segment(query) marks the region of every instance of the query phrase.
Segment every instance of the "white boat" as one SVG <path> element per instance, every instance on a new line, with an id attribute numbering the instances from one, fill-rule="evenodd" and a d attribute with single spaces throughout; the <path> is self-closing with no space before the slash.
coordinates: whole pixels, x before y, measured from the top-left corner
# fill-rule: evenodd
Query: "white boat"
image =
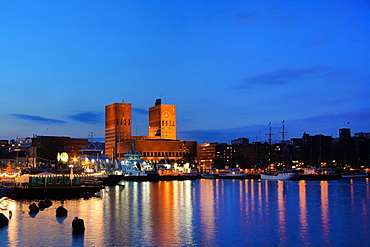
<path id="1" fill-rule="evenodd" d="M 159 179 L 159 174 L 156 168 L 155 164 L 152 164 L 147 162 L 143 159 L 141 159 L 141 155 L 140 154 L 132 153 L 128 153 L 130 154 L 125 154 L 125 158 L 124 159 L 119 161 L 123 172 L 124 174 L 124 180 L 135 181 L 158 181 Z"/>
<path id="2" fill-rule="evenodd" d="M 225 170 L 218 170 L 218 174 L 219 174 L 218 178 L 221 179 L 245 179 L 247 176 L 248 175 L 238 169 L 227 169 Z"/>
<path id="3" fill-rule="evenodd" d="M 288 171 L 269 172 L 261 173 L 261 179 L 272 180 L 295 180 L 299 178 L 299 175 L 297 171 L 291 170 L 286 170 Z"/>
<path id="4" fill-rule="evenodd" d="M 204 172 L 201 176 L 203 177 L 201 178 L 210 179 L 215 179 L 219 178 L 219 174 L 218 173 Z"/>

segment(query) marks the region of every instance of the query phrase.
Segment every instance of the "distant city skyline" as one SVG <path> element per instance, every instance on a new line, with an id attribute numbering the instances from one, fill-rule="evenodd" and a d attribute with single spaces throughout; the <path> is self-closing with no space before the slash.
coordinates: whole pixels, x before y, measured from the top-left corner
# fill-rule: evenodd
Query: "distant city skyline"
<path id="1" fill-rule="evenodd" d="M 69 136 L 75 138 L 88 138 L 89 132 L 94 132 L 97 140 L 104 138 L 104 109 L 106 105 L 124 101 L 132 104 L 132 135 L 148 135 L 148 108 L 154 105 L 155 100 L 161 98 L 164 104 L 177 105 L 177 139 L 199 142 L 229 142 L 234 139 L 245 137 L 253 141 L 267 141 L 270 121 L 274 141 L 281 140 L 282 121 L 285 120 L 286 139 L 301 137 L 305 133 L 312 135 L 320 134 L 338 137 L 340 128 L 351 128 L 351 133 L 370 132 L 370 14 L 370 1 L 298 1 L 198 1 L 94 1 L 33 1 L 9 1 L 0 3 L 0 47 L 2 51 L 0 58 L 0 81 L 2 86 L 0 132 L 0 139 L 11 139 L 35 135 Z"/>

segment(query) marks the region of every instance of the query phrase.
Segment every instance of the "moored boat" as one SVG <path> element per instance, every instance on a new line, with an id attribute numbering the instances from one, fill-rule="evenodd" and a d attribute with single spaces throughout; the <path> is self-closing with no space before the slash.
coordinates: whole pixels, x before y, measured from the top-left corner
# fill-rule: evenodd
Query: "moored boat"
<path id="1" fill-rule="evenodd" d="M 303 172 L 301 172 L 300 171 L 298 180 L 337 180 L 341 178 L 341 175 L 335 172 L 334 170 L 321 168 L 320 169 L 312 168 L 304 168 Z"/>
<path id="2" fill-rule="evenodd" d="M 124 159 L 119 161 L 124 175 L 124 179 L 122 180 L 131 181 L 159 181 L 159 174 L 157 170 L 155 165 L 147 162 L 145 160 L 141 159 L 141 155 L 136 153 L 128 153 L 130 154 L 125 154 L 125 158 Z"/>
<path id="3" fill-rule="evenodd" d="M 280 171 L 272 172 L 268 171 L 260 174 L 261 178 L 261 179 L 270 180 L 297 180 L 299 176 L 297 171 L 293 170 L 283 170 L 285 171 Z"/>
<path id="4" fill-rule="evenodd" d="M 218 173 L 204 172 L 201 176 L 203 177 L 201 178 L 210 179 L 215 179 L 219 178 L 219 174 Z"/>
<path id="5" fill-rule="evenodd" d="M 219 175 L 218 179 L 245 179 L 247 176 L 248 175 L 238 169 L 221 169 L 217 172 Z"/>
<path id="6" fill-rule="evenodd" d="M 369 177 L 369 174 L 364 171 L 365 170 L 355 169 L 345 169 L 342 174 L 341 177 L 344 178 L 365 178 Z"/>
<path id="7" fill-rule="evenodd" d="M 195 180 L 199 178 L 198 174 L 196 169 L 193 168 L 193 166 L 187 163 L 185 164 L 179 164 L 175 163 L 173 164 L 167 163 L 163 163 L 165 164 L 156 164 L 156 168 L 159 174 L 159 180 L 162 181 L 183 180 Z"/>

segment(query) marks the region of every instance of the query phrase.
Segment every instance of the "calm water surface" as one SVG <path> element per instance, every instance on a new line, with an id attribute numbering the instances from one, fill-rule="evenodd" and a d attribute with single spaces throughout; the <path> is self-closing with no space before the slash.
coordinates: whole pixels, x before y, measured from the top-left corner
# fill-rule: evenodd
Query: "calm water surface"
<path id="1" fill-rule="evenodd" d="M 0 199 L 0 208 L 7 217 L 11 210 L 13 214 L 8 226 L 0 228 L 0 246 L 232 246 L 370 246 L 370 179 L 364 179 L 327 181 L 276 181 L 254 180 L 208 180 L 202 179 L 196 181 L 126 182 L 119 186 L 106 187 L 101 196 L 85 200 L 81 199 L 61 201 L 54 200 L 52 206 L 34 215 L 28 214 L 28 206 L 35 201 Z M 84 235 L 72 236 L 71 222 L 75 216 L 84 219 L 86 230 Z M 68 209 L 69 215 L 64 218 L 56 218 L 55 209 L 61 205 Z"/>

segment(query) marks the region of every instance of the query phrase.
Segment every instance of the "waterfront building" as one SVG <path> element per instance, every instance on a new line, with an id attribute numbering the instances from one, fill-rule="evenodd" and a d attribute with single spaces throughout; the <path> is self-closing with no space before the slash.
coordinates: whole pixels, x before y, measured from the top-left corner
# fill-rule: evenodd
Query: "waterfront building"
<path id="1" fill-rule="evenodd" d="M 296 138 L 292 139 L 293 144 L 296 146 L 300 153 L 299 156 L 299 161 L 305 165 L 311 167 L 318 167 L 325 166 L 328 164 L 332 163 L 333 157 L 332 153 L 333 147 L 333 139 L 331 136 L 317 135 L 312 136 L 304 132 L 302 138 Z"/>
<path id="2" fill-rule="evenodd" d="M 30 137 L 26 137 L 18 138 L 18 137 L 15 139 L 11 139 L 10 142 L 9 147 L 9 151 L 24 151 L 28 153 L 30 153 L 31 145 L 32 147 L 32 138 Z"/>
<path id="3" fill-rule="evenodd" d="M 165 139 L 149 139 L 145 140 L 136 140 L 124 141 L 120 143 L 120 149 L 124 151 L 120 157 L 124 158 L 124 154 L 135 152 L 141 154 L 141 158 L 147 162 L 154 163 L 190 163 L 195 160 L 197 153 L 197 142 L 195 141 L 169 140 Z"/>
<path id="4" fill-rule="evenodd" d="M 52 164 L 56 164 L 57 162 L 58 153 L 67 153 L 70 160 L 77 159 L 80 155 L 82 150 L 88 146 L 88 139 L 72 138 L 68 137 L 54 136 L 35 136 L 32 140 L 32 147 L 30 155 L 32 160 L 30 163 L 32 167 L 35 167 L 38 162 Z"/>
<path id="5" fill-rule="evenodd" d="M 354 137 L 366 139 L 370 139 L 370 133 L 358 132 L 360 133 L 356 133 L 355 132 Z"/>
<path id="6" fill-rule="evenodd" d="M 343 129 L 339 129 L 339 139 L 341 140 L 351 138 L 351 130 L 348 128 L 341 128 Z"/>
<path id="7" fill-rule="evenodd" d="M 149 108 L 149 138 L 176 140 L 176 105 L 165 105 L 161 103 L 161 99 L 157 99 L 154 106 Z"/>
<path id="8" fill-rule="evenodd" d="M 240 165 L 237 158 L 237 149 L 235 146 L 224 143 L 214 143 L 203 143 L 197 146 L 197 162 L 202 170 L 208 170 L 214 168 L 221 168 L 221 169 L 229 167 L 236 167 Z"/>
<path id="9" fill-rule="evenodd" d="M 0 140 L 0 150 L 7 152 L 9 151 L 9 141 L 7 140 Z"/>
<path id="10" fill-rule="evenodd" d="M 244 137 L 245 138 L 237 138 L 231 141 L 231 143 L 233 146 L 244 145 L 248 145 L 249 143 L 249 139 Z"/>

